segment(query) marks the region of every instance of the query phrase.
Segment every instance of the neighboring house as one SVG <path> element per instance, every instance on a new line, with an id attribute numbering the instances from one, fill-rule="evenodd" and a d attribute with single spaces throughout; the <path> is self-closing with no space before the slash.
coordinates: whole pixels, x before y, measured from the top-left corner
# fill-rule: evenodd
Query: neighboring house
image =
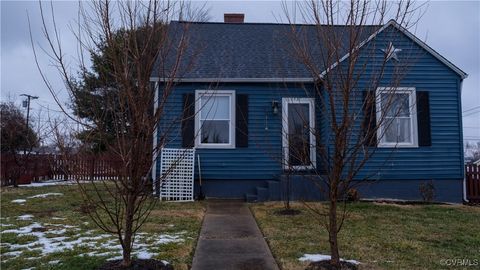
<path id="1" fill-rule="evenodd" d="M 189 46 L 201 49 L 197 56 L 191 53 L 189 60 L 194 57 L 192 68 L 184 73 L 164 106 L 165 118 L 159 126 L 160 132 L 168 127 L 171 131 L 166 141 L 155 140 L 157 145 L 175 148 L 195 148 L 201 159 L 201 169 L 204 193 L 209 197 L 232 198 L 246 198 L 252 200 L 279 199 L 282 192 L 279 180 L 284 178 L 285 169 L 282 161 L 288 159 L 289 142 L 285 138 L 286 125 L 296 121 L 287 114 L 288 108 L 302 109 L 309 118 L 310 127 L 321 131 L 319 136 L 310 136 L 311 144 L 323 144 L 328 147 L 328 126 L 320 111 L 315 109 L 315 99 L 305 93 L 313 88 L 315 82 L 307 68 L 295 58 L 289 48 L 290 41 L 287 34 L 291 26 L 286 24 L 250 23 L 190 23 L 188 27 L 190 33 Z M 380 48 L 387 48 L 390 44 L 396 47 L 398 62 L 406 55 L 416 55 L 415 63 L 403 78 L 397 93 L 407 94 L 413 105 L 407 117 L 409 124 L 400 132 L 412 134 L 411 138 L 400 143 L 398 149 L 392 150 L 393 142 L 383 139 L 373 146 L 379 148 L 358 176 L 359 181 L 374 173 L 359 189 L 362 198 L 421 199 L 419 187 L 424 182 L 433 180 L 436 200 L 442 201 L 461 202 L 463 193 L 463 151 L 461 109 L 461 86 L 466 74 L 393 20 L 382 26 L 365 26 L 364 39 Z M 322 168 L 321 160 L 317 159 L 313 166 L 302 166 L 302 162 L 297 160 L 297 170 L 292 173 L 293 199 L 309 199 L 314 189 L 311 182 L 302 180 L 300 176 Z M 160 74 L 158 65 L 151 78 L 158 86 L 157 96 L 161 97 L 162 81 L 156 74 Z M 314 26 L 300 25 L 308 33 L 315 30 Z M 172 22 L 172 28 L 180 28 L 185 22 Z M 311 160 L 315 160 L 315 153 L 312 147 L 310 155 Z M 334 31 L 345 31 L 345 27 L 337 26 Z M 209 114 L 213 107 L 217 113 Z M 157 159 L 156 174 L 160 165 Z M 383 52 L 378 49 L 378 53 L 383 57 Z M 320 53 L 312 49 L 313 54 Z"/>

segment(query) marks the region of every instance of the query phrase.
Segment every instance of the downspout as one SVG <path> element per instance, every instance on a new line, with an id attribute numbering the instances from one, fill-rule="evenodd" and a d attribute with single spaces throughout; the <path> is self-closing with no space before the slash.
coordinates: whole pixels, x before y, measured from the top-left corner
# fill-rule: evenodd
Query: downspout
<path id="1" fill-rule="evenodd" d="M 459 95 L 459 103 L 458 101 L 459 107 L 459 123 L 461 128 L 460 129 L 461 149 L 461 153 L 463 153 L 464 153 L 463 134 L 463 125 L 462 104 L 462 99 L 461 101 L 462 95 L 461 96 L 462 91 L 463 79 L 460 79 L 458 95 Z M 467 199 L 466 186 L 465 163 L 464 165 L 464 155 L 462 154 L 461 157 L 462 170 L 463 180 L 463 201 L 469 204 L 469 200 Z"/>

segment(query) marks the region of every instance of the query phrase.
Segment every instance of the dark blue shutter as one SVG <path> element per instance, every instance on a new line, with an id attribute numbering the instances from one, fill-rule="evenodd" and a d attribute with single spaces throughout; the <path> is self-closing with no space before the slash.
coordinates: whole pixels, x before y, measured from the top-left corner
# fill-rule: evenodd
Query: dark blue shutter
<path id="1" fill-rule="evenodd" d="M 431 146 L 431 133 L 430 120 L 429 97 L 429 92 L 425 91 L 416 91 L 416 99 L 417 115 L 418 137 L 418 142 L 419 146 Z"/>
<path id="2" fill-rule="evenodd" d="M 195 109 L 195 95 L 192 93 L 183 94 L 183 114 L 181 124 L 182 122 L 181 132 L 182 130 L 182 147 L 186 148 L 190 148 L 194 147 L 194 137 L 195 129 L 194 131 Z"/>
<path id="3" fill-rule="evenodd" d="M 376 112 L 375 91 L 363 91 L 363 107 L 364 115 L 362 127 L 363 132 L 364 144 L 366 146 L 377 146 L 376 121 Z"/>
<path id="4" fill-rule="evenodd" d="M 236 147 L 243 148 L 248 147 L 248 95 L 244 94 L 236 94 L 236 129 L 235 135 L 236 143 Z"/>

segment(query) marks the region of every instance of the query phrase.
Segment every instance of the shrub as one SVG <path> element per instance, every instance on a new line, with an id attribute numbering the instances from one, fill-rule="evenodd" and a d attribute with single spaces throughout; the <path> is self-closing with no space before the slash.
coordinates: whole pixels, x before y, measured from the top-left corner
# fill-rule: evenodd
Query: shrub
<path id="1" fill-rule="evenodd" d="M 431 181 L 425 182 L 420 184 L 419 189 L 421 195 L 424 202 L 431 202 L 434 200 L 435 194 L 435 188 L 433 182 L 433 180 L 429 180 Z"/>
<path id="2" fill-rule="evenodd" d="M 347 201 L 354 202 L 356 202 L 360 200 L 360 194 L 357 189 L 351 188 L 350 188 L 347 193 Z"/>

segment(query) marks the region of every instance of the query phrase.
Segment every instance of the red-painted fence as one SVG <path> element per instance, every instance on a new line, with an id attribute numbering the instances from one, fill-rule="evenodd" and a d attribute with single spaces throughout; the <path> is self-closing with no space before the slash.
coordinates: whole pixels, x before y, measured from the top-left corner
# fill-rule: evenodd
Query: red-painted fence
<path id="1" fill-rule="evenodd" d="M 104 180 L 118 177 L 122 172 L 123 165 L 119 159 L 109 155 L 76 155 L 68 157 L 57 155 L 30 155 L 26 156 L 18 155 L 16 157 L 12 155 L 1 155 L 1 186 L 11 185 L 16 176 L 18 180 L 18 184 L 27 184 L 37 180 L 50 179 L 65 180 L 69 179 L 84 180 Z"/>
<path id="2" fill-rule="evenodd" d="M 480 203 L 480 165 L 470 164 L 465 166 L 466 188 L 466 192 L 467 200 L 471 203 Z"/>

